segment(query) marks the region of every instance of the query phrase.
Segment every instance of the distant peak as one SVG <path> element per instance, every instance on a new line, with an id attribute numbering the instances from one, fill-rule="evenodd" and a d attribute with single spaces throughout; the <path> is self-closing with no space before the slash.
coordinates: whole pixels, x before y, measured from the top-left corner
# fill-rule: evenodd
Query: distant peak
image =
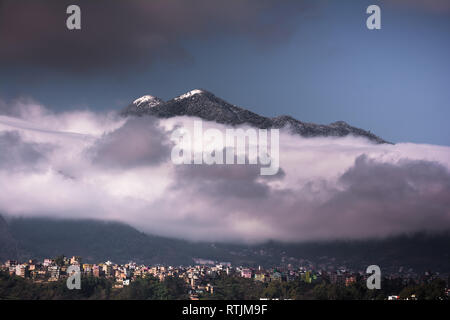
<path id="1" fill-rule="evenodd" d="M 157 97 L 149 95 L 145 95 L 133 101 L 133 104 L 139 107 L 144 104 L 148 105 L 149 107 L 153 107 L 163 102 L 163 100 L 162 100 Z"/>

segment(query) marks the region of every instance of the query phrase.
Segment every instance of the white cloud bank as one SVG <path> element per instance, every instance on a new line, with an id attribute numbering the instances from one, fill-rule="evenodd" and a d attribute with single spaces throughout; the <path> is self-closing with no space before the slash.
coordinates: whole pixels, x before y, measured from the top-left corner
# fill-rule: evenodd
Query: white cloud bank
<path id="1" fill-rule="evenodd" d="M 192 126 L 194 119 L 185 117 L 160 120 L 149 117 L 124 119 L 113 113 L 95 113 L 87 111 L 77 111 L 54 114 L 33 101 L 19 101 L 10 106 L 0 102 L 0 213 L 13 216 L 40 216 L 64 218 L 86 218 L 119 220 L 146 232 L 160 235 L 199 240 L 256 242 L 271 239 L 285 241 L 296 241 L 326 239 L 356 239 L 386 236 L 417 231 L 437 232 L 450 229 L 450 147 L 407 143 L 392 145 L 376 145 L 363 138 L 304 138 L 284 132 L 280 133 L 280 174 L 273 177 L 262 177 L 256 165 L 173 165 L 170 159 L 171 145 L 170 134 L 175 125 Z M 224 130 L 222 125 L 210 123 L 208 125 Z"/>

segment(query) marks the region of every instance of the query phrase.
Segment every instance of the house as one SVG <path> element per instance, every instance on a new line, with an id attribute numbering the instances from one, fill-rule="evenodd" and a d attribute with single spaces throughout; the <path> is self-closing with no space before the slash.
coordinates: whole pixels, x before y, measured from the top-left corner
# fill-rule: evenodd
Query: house
<path id="1" fill-rule="evenodd" d="M 281 281 L 282 279 L 282 274 L 279 272 L 275 270 L 271 275 L 271 277 L 270 275 L 271 281 Z"/>
<path id="2" fill-rule="evenodd" d="M 27 270 L 27 266 L 26 265 L 20 264 L 21 265 L 16 265 L 15 270 L 16 277 L 17 276 L 25 278 Z"/>
<path id="3" fill-rule="evenodd" d="M 101 270 L 99 266 L 95 265 L 94 265 L 92 269 L 93 276 L 96 277 L 100 277 L 101 273 Z"/>
<path id="4" fill-rule="evenodd" d="M 351 277 L 347 277 L 345 280 L 345 285 L 346 287 L 350 286 L 355 283 L 356 283 L 356 277 L 354 276 L 349 276 Z"/>
<path id="5" fill-rule="evenodd" d="M 70 260 L 70 264 L 73 265 L 79 265 L 81 262 L 81 258 L 77 256 L 73 256 Z"/>
<path id="6" fill-rule="evenodd" d="M 271 279 L 270 278 L 264 271 L 257 270 L 254 275 L 254 279 L 255 281 L 266 282 L 266 281 Z"/>
<path id="7" fill-rule="evenodd" d="M 44 267 L 48 267 L 54 264 L 54 260 L 52 259 L 44 259 L 43 265 Z"/>
<path id="8" fill-rule="evenodd" d="M 211 294 L 215 293 L 214 292 L 214 287 L 210 284 L 208 283 L 206 287 L 206 291 L 210 293 Z"/>
<path id="9" fill-rule="evenodd" d="M 47 268 L 49 275 L 49 281 L 55 281 L 59 280 L 60 274 L 60 268 L 57 266 L 51 266 Z"/>
<path id="10" fill-rule="evenodd" d="M 5 264 L 6 269 L 7 268 L 14 267 L 19 263 L 17 261 L 13 260 L 7 260 Z"/>
<path id="11" fill-rule="evenodd" d="M 90 264 L 83 264 L 82 267 L 84 273 L 87 274 L 91 273 L 93 269 L 93 266 Z"/>
<path id="12" fill-rule="evenodd" d="M 252 278 L 252 270 L 250 269 L 245 268 L 241 270 L 241 277 L 246 278 L 250 278 L 248 279 Z"/>

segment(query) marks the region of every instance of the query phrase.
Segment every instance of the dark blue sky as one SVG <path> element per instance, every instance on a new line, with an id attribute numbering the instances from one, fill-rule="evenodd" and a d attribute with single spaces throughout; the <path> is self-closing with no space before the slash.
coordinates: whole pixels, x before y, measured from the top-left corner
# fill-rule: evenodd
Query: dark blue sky
<path id="1" fill-rule="evenodd" d="M 30 97 L 55 110 L 86 108 L 101 110 L 122 108 L 137 97 L 148 93 L 166 100 L 195 88 L 206 89 L 230 102 L 266 116 L 288 114 L 307 122 L 328 123 L 342 119 L 355 126 L 369 130 L 388 140 L 395 142 L 414 142 L 450 145 L 450 58 L 450 4 L 439 0 L 406 2 L 399 0 L 393 2 L 367 1 L 306 1 L 302 7 L 273 4 L 254 13 L 250 1 L 245 7 L 230 8 L 231 15 L 239 9 L 249 11 L 229 26 L 226 21 L 231 18 L 210 8 L 199 17 L 191 11 L 192 20 L 177 19 L 177 15 L 183 17 L 183 10 L 178 10 L 172 21 L 151 24 L 148 28 L 136 25 L 144 36 L 160 28 L 157 38 L 163 49 L 152 43 L 144 48 L 130 47 L 130 51 L 142 50 L 142 55 L 137 57 L 127 51 L 126 42 L 105 43 L 116 53 L 109 61 L 95 51 L 95 46 L 103 46 L 102 40 L 112 36 L 91 22 L 96 8 L 85 8 L 81 2 L 83 34 L 73 40 L 74 50 L 82 50 L 73 57 L 61 48 L 71 46 L 61 40 L 73 36 L 65 31 L 49 40 L 42 34 L 29 34 L 13 23 L 0 22 L 0 39 L 9 38 L 0 49 L 0 98 L 8 101 L 20 97 Z M 366 26 L 366 7 L 371 4 L 379 4 L 382 11 L 382 30 L 368 30 Z M 47 59 L 46 40 L 49 48 L 57 47 L 55 56 Z M 74 63 L 78 56 L 90 63 L 84 68 Z M 126 24 L 129 12 L 115 18 Z M 90 33 L 96 34 L 95 41 L 83 41 Z M 86 42 L 94 49 L 90 59 L 89 47 L 81 47 Z M 0 18 L 5 16 L 7 7 L 3 6 L 0 10 Z M 28 55 L 17 55 L 18 50 L 28 50 Z M 26 37 L 39 37 L 41 41 L 32 42 Z M 102 18 L 106 19 L 108 12 L 102 11 Z M 195 27 L 186 27 L 190 20 Z M 63 29 L 65 16 L 63 9 L 62 22 Z M 55 9 L 50 14 L 61 12 Z M 8 50 L 8 45 L 17 50 Z M 222 22 L 214 24 L 208 20 Z"/>

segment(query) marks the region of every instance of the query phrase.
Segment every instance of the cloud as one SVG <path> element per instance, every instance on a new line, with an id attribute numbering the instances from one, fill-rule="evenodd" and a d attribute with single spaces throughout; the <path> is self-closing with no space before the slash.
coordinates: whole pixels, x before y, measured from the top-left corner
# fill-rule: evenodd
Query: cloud
<path id="1" fill-rule="evenodd" d="M 175 127 L 192 128 L 194 119 L 189 117 L 158 119 L 148 117 L 123 119 L 112 114 L 81 111 L 53 113 L 38 103 L 28 100 L 8 106 L 16 116 L 0 115 L 0 212 L 15 216 L 47 216 L 63 218 L 90 218 L 122 221 L 148 233 L 197 240 L 258 242 L 267 240 L 294 241 L 376 238 L 419 231 L 436 232 L 450 229 L 450 147 L 402 143 L 394 145 L 379 145 L 358 137 L 333 138 L 329 137 L 305 138 L 280 131 L 280 174 L 273 177 L 260 176 L 259 165 L 174 165 L 170 160 L 170 135 Z M 204 122 L 204 127 L 226 130 L 224 125 Z"/>
<path id="2" fill-rule="evenodd" d="M 410 232 L 414 230 L 432 231 L 447 230 L 450 224 L 450 172 L 442 165 L 436 162 L 404 159 L 391 163 L 380 162 L 369 158 L 364 154 L 356 158 L 354 165 L 345 172 L 339 179 L 342 190 L 333 192 L 330 199 L 318 207 L 317 211 L 324 219 L 322 223 L 325 224 L 329 221 L 333 221 L 333 236 L 338 238 L 343 237 L 353 238 L 380 237 Z M 349 224 L 357 228 L 350 229 Z M 337 215 L 339 219 L 333 218 Z"/>
<path id="3" fill-rule="evenodd" d="M 224 198 L 235 197 L 247 199 L 255 199 L 264 197 L 268 195 L 270 188 L 265 184 L 259 181 L 260 175 L 260 165 L 204 165 L 182 165 L 176 167 L 176 177 L 174 186 L 174 190 L 181 191 L 188 189 L 192 193 L 205 195 L 209 197 L 219 198 Z"/>
<path id="4" fill-rule="evenodd" d="M 121 127 L 114 131 L 102 136 L 88 152 L 91 156 L 93 162 L 103 165 L 125 169 L 141 166 L 148 166 L 157 164 L 169 159 L 172 144 L 169 141 L 167 133 L 160 128 L 155 118 L 131 118 Z"/>
<path id="5" fill-rule="evenodd" d="M 0 133 L 0 168 L 11 171 L 12 170 L 35 170 L 39 169 L 39 165 L 44 163 L 46 159 L 46 155 L 52 148 L 48 145 L 44 144 L 24 142 L 21 137 L 18 131 L 5 131 Z"/>
<path id="6" fill-rule="evenodd" d="M 206 0 L 136 0 L 120 1 L 116 0 L 96 1 L 80 0 L 75 3 L 81 7 L 82 30 L 68 31 L 65 24 L 67 18 L 66 9 L 74 1 L 45 1 L 3 0 L 0 5 L 0 66 L 26 66 L 41 67 L 76 73 L 113 69 L 126 70 L 130 67 L 137 67 L 145 61 L 146 66 L 157 59 L 186 60 L 192 59 L 182 43 L 187 39 L 204 39 L 213 35 L 230 34 L 245 37 L 254 43 L 275 44 L 282 42 L 289 38 L 293 31 L 293 23 L 308 5 L 303 2 L 297 1 L 251 0 L 210 1 Z"/>

